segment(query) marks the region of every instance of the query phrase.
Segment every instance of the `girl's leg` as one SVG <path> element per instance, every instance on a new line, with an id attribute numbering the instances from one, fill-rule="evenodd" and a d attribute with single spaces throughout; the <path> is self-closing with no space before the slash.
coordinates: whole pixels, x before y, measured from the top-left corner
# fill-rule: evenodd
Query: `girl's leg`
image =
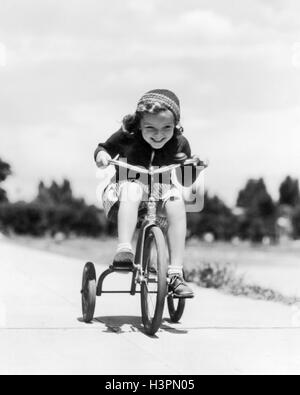
<path id="1" fill-rule="evenodd" d="M 169 225 L 168 234 L 168 238 L 170 254 L 170 261 L 171 269 L 178 269 L 179 273 L 183 269 L 183 265 L 185 249 L 185 245 L 187 229 L 187 221 L 186 214 L 185 205 L 182 199 L 178 199 L 174 200 L 171 199 L 166 202 L 165 207 Z"/>
<path id="2" fill-rule="evenodd" d="M 185 249 L 185 245 L 187 229 L 187 220 L 185 206 L 183 199 L 171 200 L 173 199 L 167 201 L 165 206 L 169 224 L 168 237 L 170 256 L 170 265 L 168 273 L 170 280 L 170 288 L 179 298 L 193 298 L 194 296 L 193 290 L 186 284 L 183 278 L 183 266 Z"/>
<path id="3" fill-rule="evenodd" d="M 133 182 L 127 182 L 122 188 L 121 192 L 120 205 L 118 215 L 118 226 L 119 250 L 132 248 L 131 245 L 137 223 L 138 217 L 138 210 L 141 202 L 143 193 L 142 187 L 138 184 Z"/>

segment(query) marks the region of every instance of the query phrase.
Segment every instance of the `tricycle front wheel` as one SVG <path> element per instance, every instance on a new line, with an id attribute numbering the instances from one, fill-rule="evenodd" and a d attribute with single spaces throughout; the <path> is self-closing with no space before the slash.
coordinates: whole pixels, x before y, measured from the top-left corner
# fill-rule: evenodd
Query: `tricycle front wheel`
<path id="1" fill-rule="evenodd" d="M 162 322 L 165 303 L 165 299 L 167 294 L 167 271 L 166 248 L 165 239 L 161 230 L 159 227 L 154 227 L 149 230 L 145 241 L 143 263 L 143 272 L 144 280 L 141 284 L 141 296 L 142 318 L 146 333 L 152 337 L 159 329 Z"/>

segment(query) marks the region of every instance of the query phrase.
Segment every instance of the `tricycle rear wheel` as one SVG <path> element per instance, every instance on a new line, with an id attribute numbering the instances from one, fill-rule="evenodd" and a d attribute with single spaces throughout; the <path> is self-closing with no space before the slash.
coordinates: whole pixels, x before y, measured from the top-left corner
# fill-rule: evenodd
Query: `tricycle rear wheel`
<path id="1" fill-rule="evenodd" d="M 171 294 L 168 298 L 168 308 L 170 316 L 171 322 L 176 323 L 178 323 L 181 319 L 183 315 L 185 308 L 186 304 L 186 300 L 184 299 L 174 299 L 174 298 Z"/>
<path id="2" fill-rule="evenodd" d="M 82 288 L 81 295 L 82 293 L 82 305 L 83 321 L 86 323 L 91 323 L 93 320 L 95 311 L 96 301 L 96 272 L 95 267 L 93 263 L 90 262 L 85 265 L 83 273 Z"/>

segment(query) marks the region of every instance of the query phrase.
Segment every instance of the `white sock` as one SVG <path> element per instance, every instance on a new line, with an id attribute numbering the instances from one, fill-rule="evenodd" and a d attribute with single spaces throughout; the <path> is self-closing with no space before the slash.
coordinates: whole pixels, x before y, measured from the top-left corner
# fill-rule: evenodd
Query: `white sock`
<path id="1" fill-rule="evenodd" d="M 176 275 L 183 276 L 183 267 L 181 266 L 169 266 L 168 273 L 169 276 Z"/>
<path id="2" fill-rule="evenodd" d="M 133 249 L 131 243 L 120 243 L 118 244 L 117 253 L 122 251 L 126 251 L 133 252 Z"/>

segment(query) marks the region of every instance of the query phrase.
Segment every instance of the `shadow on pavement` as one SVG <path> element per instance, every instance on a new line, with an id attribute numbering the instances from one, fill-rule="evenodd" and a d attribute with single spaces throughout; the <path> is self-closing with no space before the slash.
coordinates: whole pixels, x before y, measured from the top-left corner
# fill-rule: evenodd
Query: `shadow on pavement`
<path id="1" fill-rule="evenodd" d="M 139 332 L 144 334 L 148 336 L 145 332 L 144 327 L 142 323 L 141 317 L 135 316 L 106 316 L 104 317 L 98 317 L 94 319 L 94 324 L 100 323 L 106 325 L 106 333 L 112 333 L 121 334 Z M 188 330 L 183 330 L 178 329 L 173 326 L 171 326 L 169 321 L 164 320 L 162 325 L 160 331 L 168 332 L 172 334 L 182 335 L 188 333 Z M 82 318 L 78 320 L 82 323 Z M 157 336 L 152 337 L 156 338 Z"/>

